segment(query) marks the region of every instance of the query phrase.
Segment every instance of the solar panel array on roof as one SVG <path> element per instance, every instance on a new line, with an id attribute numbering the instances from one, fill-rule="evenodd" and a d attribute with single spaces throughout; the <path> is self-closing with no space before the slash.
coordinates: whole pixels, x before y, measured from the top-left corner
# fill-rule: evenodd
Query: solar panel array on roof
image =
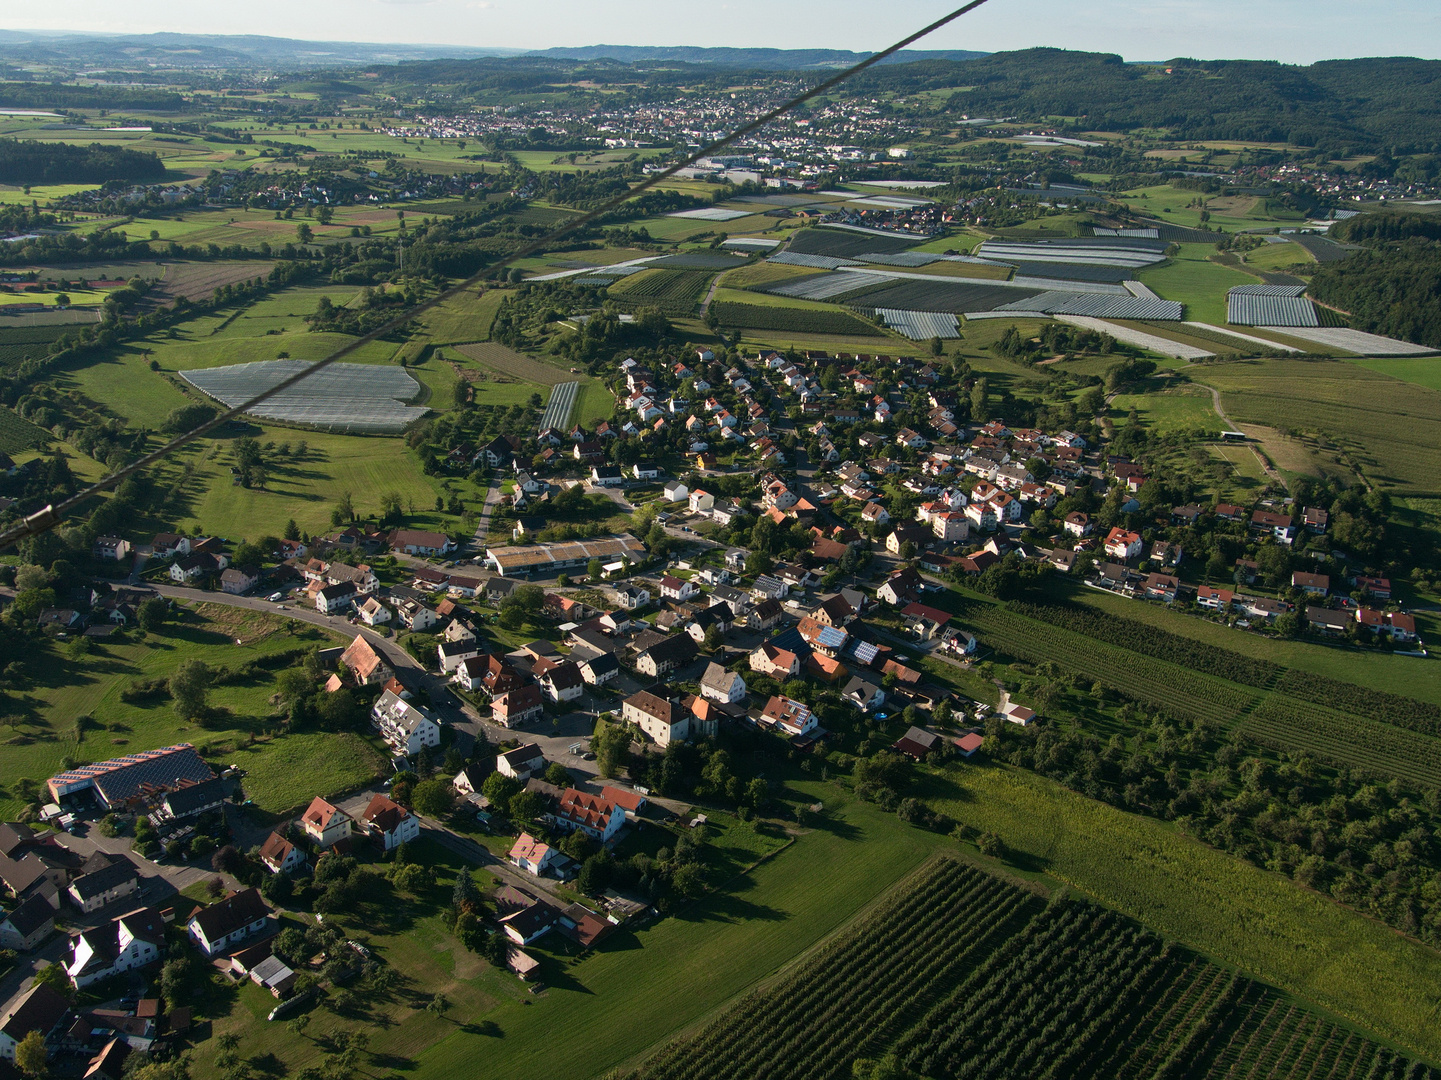
<path id="1" fill-rule="evenodd" d="M 310 425 L 332 432 L 397 433 L 425 414 L 427 409 L 404 404 L 420 395 L 419 383 L 397 366 L 337 363 L 287 389 L 248 412 L 251 416 Z M 274 360 L 181 372 L 182 378 L 206 394 L 232 408 L 313 365 L 299 360 Z"/>
<path id="2" fill-rule="evenodd" d="M 766 643 L 774 647 L 794 653 L 803 660 L 812 654 L 812 648 L 800 634 L 798 628 L 792 626 Z"/>
<path id="3" fill-rule="evenodd" d="M 835 627 L 823 626 L 819 631 L 816 637 L 816 644 L 823 648 L 839 650 L 845 643 L 848 635 L 845 631 Z"/>
<path id="4" fill-rule="evenodd" d="M 864 665 L 871 665 L 879 654 L 879 647 L 872 643 L 858 640 L 854 640 L 847 654 L 855 659 L 857 663 Z"/>
<path id="5" fill-rule="evenodd" d="M 1310 300 L 1302 296 L 1291 294 L 1261 293 L 1232 290 L 1228 294 L 1227 323 L 1241 325 L 1283 327 L 1318 327 L 1319 321 L 1314 306 Z"/>

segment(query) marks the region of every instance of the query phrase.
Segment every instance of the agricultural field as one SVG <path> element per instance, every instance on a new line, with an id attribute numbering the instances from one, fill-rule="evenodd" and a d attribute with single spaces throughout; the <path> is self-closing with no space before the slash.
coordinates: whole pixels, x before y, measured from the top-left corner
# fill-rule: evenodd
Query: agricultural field
<path id="1" fill-rule="evenodd" d="M 1220 389 L 1226 414 L 1236 421 L 1285 429 L 1300 429 L 1332 447 L 1328 459 L 1390 489 L 1435 492 L 1441 460 L 1441 392 L 1402 381 L 1360 364 L 1346 361 L 1285 359 L 1231 364 L 1211 364 L 1191 372 L 1193 379 Z"/>
<path id="2" fill-rule="evenodd" d="M 810 228 L 799 231 L 792 236 L 786 250 L 794 253 L 816 255 L 834 258 L 853 258 L 858 255 L 869 253 L 893 253 L 912 249 L 921 238 L 912 239 L 831 228 Z"/>
<path id="3" fill-rule="evenodd" d="M 1214 251 L 1211 245 L 1189 243 L 1180 245 L 1180 253 L 1168 262 L 1138 271 L 1135 278 L 1150 288 L 1162 299 L 1178 301 L 1186 305 L 1185 318 L 1220 325 L 1226 325 L 1226 293 L 1232 286 L 1257 284 L 1257 279 L 1209 260 L 1208 256 Z"/>
<path id="4" fill-rule="evenodd" d="M 654 268 L 623 278 L 606 291 L 610 299 L 638 306 L 654 306 L 666 313 L 681 315 L 689 314 L 701 299 L 715 274 L 715 270 L 695 270 Z"/>
<path id="5" fill-rule="evenodd" d="M 1282 243 L 1274 244 L 1269 243 L 1244 254 L 1243 262 L 1250 269 L 1262 272 L 1294 272 L 1298 270 L 1308 272 L 1315 267 L 1316 258 L 1300 244 L 1287 241 Z"/>
<path id="6" fill-rule="evenodd" d="M 1216 431 L 1222 426 L 1213 409 L 1209 392 L 1202 388 L 1182 384 L 1162 387 L 1148 393 L 1118 395 L 1112 400 L 1110 416 L 1117 421 L 1124 421 L 1132 409 L 1136 410 L 1141 420 L 1154 430 L 1161 433 L 1181 431 Z"/>
<path id="7" fill-rule="evenodd" d="M 1431 390 L 1441 392 L 1441 357 L 1418 358 L 1357 359 L 1350 362 L 1368 370 Z"/>
<path id="8" fill-rule="evenodd" d="M 216 716 L 202 727 L 183 723 L 174 714 L 165 693 L 127 703 L 121 696 L 133 681 L 166 678 L 184 659 L 201 659 L 214 668 L 234 669 L 292 652 L 296 658 L 280 664 L 291 667 L 308 648 L 331 646 L 338 640 L 320 629 L 293 621 L 231 608 L 204 604 L 182 609 L 159 633 L 143 637 L 133 629 L 125 642 L 97 643 L 85 658 L 61 659 L 63 644 L 54 646 L 54 663 L 31 665 L 30 687 L 7 697 L 5 752 L 0 758 L 0 810 L 8 819 L 24 804 L 15 786 L 22 777 L 42 780 L 60 769 L 64 757 L 97 760 L 189 740 L 206 752 L 222 753 L 246 743 L 272 725 L 275 670 L 263 669 L 253 677 L 216 686 L 209 695 Z M 258 767 L 278 775 L 286 770 L 271 758 L 318 766 L 315 776 L 338 782 L 340 791 L 374 775 L 378 757 L 362 741 L 331 758 L 320 740 L 347 741 L 340 737 L 283 736 L 259 743 L 246 752 Z M 77 716 L 90 718 L 77 726 Z"/>
<path id="9" fill-rule="evenodd" d="M 1397 1059 L 1392 1052 L 1332 1021 L 1088 902 L 1068 900 L 1062 888 L 1047 905 L 1034 893 L 975 867 L 941 855 L 895 888 L 872 910 L 788 975 L 749 995 L 704 1029 L 657 1052 L 628 1077 L 634 1080 L 732 1080 L 765 1075 L 847 1080 L 857 1059 L 892 1061 L 908 1075 L 1006 1080 L 1046 1076 L 1097 1078 L 1152 1075 L 1171 1061 L 1184 1061 L 1195 1074 L 1302 1079 L 1319 1073 L 1358 1080 Z"/>
<path id="10" fill-rule="evenodd" d="M 835 310 L 830 311 L 775 305 L 746 304 L 716 301 L 711 304 L 710 311 L 719 321 L 722 327 L 752 330 L 828 334 L 847 336 L 884 336 L 882 331 L 848 312 Z"/>
<path id="11" fill-rule="evenodd" d="M 52 434 L 30 422 L 7 408 L 0 408 L 0 451 L 8 455 L 14 455 L 44 444 L 52 440 Z"/>

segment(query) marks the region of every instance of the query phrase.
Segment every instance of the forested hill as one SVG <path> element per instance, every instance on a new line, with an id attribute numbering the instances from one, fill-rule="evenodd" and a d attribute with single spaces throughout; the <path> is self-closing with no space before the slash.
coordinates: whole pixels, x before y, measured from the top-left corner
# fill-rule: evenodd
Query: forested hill
<path id="1" fill-rule="evenodd" d="M 164 164 L 155 153 L 93 144 L 87 147 L 34 141 L 7 140 L 0 140 L 0 183 L 25 184 L 77 183 L 100 184 L 111 181 L 142 182 L 162 182 L 167 174 Z"/>
<path id="2" fill-rule="evenodd" d="M 749 70 L 796 70 L 819 67 L 844 67 L 858 62 L 870 54 L 838 50 L 816 49 L 743 48 L 682 46 L 666 47 L 597 45 L 593 46 L 539 50 L 529 55 L 550 58 L 588 61 L 606 59 L 629 63 L 661 61 Z M 987 55 L 981 52 L 958 50 L 906 50 L 883 62 L 889 64 L 935 60 L 964 61 Z"/>
<path id="3" fill-rule="evenodd" d="M 1180 138 L 1289 142 L 1333 151 L 1390 149 L 1401 152 L 1441 152 L 1441 61 L 1395 58 L 1325 61 L 1306 67 L 1259 61 L 1201 61 L 1178 59 L 1163 65 L 1127 65 L 1116 55 L 1035 49 L 988 56 L 960 63 L 933 60 L 872 70 L 855 81 L 852 92 L 972 87 L 949 96 L 948 110 L 973 116 L 1082 117 L 1082 127 L 1098 130 L 1167 129 Z"/>
<path id="4" fill-rule="evenodd" d="M 1350 313 L 1357 328 L 1441 348 L 1441 217 L 1410 213 L 1364 214 L 1337 224 L 1331 231 L 1338 239 L 1362 243 L 1367 249 L 1343 260 L 1319 266 L 1311 280 L 1310 292 L 1318 299 Z"/>

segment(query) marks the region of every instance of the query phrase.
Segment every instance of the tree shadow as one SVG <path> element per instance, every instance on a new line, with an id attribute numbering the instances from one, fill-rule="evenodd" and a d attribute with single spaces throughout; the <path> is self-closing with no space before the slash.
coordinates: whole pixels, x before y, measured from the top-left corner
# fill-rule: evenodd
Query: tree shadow
<path id="1" fill-rule="evenodd" d="M 498 1024 L 490 1020 L 469 1022 L 460 1026 L 460 1030 L 467 1034 L 491 1038 L 505 1039 L 505 1032 Z"/>

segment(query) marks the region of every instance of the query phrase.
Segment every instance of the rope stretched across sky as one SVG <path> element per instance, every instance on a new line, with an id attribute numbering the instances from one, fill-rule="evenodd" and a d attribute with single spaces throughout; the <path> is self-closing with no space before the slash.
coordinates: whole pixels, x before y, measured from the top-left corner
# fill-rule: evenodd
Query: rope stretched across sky
<path id="1" fill-rule="evenodd" d="M 977 8 L 988 0 L 971 1 L 883 50 L 842 71 L 707 146 L 585 214 L 571 220 L 557 230 L 490 265 L 329 354 L 306 369 L 170 441 L 57 505 L 50 504 L 0 535 L 0 551 L 23 539 L 44 533 L 60 524 L 69 512 L 88 499 L 118 485 L 122 481 L 173 454 L 186 445 L 306 379 L 367 344 L 382 337 L 514 263 L 545 251 L 563 236 L 585 226 L 706 157 L 755 132 L 804 103 L 828 91 Z"/>

